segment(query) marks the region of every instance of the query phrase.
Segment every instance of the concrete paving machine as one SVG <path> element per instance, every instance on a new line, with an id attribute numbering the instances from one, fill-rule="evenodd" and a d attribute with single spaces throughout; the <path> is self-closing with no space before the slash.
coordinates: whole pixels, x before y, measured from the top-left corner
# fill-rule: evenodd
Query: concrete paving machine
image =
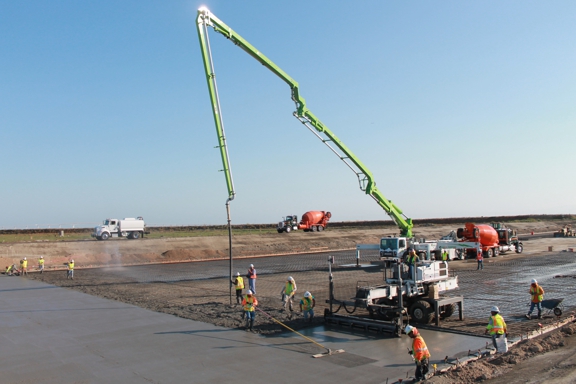
<path id="1" fill-rule="evenodd" d="M 384 266 L 384 284 L 378 285 L 368 285 L 358 284 L 355 297 L 345 301 L 336 300 L 331 293 L 330 309 L 335 304 L 343 306 L 350 315 L 358 308 L 366 309 L 369 313 L 370 319 L 353 318 L 334 314 L 331 310 L 326 315 L 328 321 L 353 326 L 357 324 L 366 328 L 376 327 L 381 331 L 388 331 L 399 336 L 404 323 L 410 319 L 410 323 L 428 324 L 435 318 L 437 325 L 441 318 L 450 317 L 455 311 L 456 305 L 459 306 L 460 319 L 463 319 L 462 306 L 463 300 L 462 296 L 441 298 L 439 294 L 458 289 L 458 276 L 450 276 L 448 269 L 448 263 L 443 261 L 425 261 L 417 264 L 410 275 L 409 269 L 404 263 L 394 263 L 389 267 Z"/>

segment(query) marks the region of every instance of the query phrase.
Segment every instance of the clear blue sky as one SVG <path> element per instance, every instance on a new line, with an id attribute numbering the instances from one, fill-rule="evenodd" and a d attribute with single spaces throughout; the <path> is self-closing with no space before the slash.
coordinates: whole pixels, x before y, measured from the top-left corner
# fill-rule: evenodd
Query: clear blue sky
<path id="1" fill-rule="evenodd" d="M 225 224 L 227 192 L 219 154 L 195 24 L 197 8 L 204 5 L 298 81 L 309 108 L 372 170 L 380 191 L 413 218 L 566 213 L 576 213 L 576 2 L 572 1 L 302 1 L 46 1 L 0 1 L 0 228 L 91 226 L 108 217 L 144 217 L 149 225 L 184 225 Z M 231 206 L 233 223 L 273 223 L 288 214 L 301 214 L 308 210 L 330 210 L 334 221 L 380 220 L 389 218 L 379 206 L 359 189 L 355 175 L 291 115 L 294 109 L 288 86 L 212 29 L 211 39 L 237 196 Z"/>

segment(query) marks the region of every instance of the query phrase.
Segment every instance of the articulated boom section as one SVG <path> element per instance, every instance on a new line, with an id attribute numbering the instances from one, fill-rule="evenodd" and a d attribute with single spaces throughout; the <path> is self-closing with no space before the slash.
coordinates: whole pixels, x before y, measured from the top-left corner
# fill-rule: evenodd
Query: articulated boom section
<path id="1" fill-rule="evenodd" d="M 372 174 L 364 165 L 312 112 L 307 109 L 305 99 L 300 95 L 298 83 L 290 76 L 223 22 L 216 17 L 206 8 L 200 8 L 198 12 L 197 25 L 211 99 L 214 110 L 214 116 L 228 187 L 231 194 L 231 176 L 229 171 L 228 158 L 225 149 L 225 140 L 221 117 L 214 72 L 207 34 L 207 26 L 213 27 L 215 31 L 222 34 L 279 77 L 290 86 L 292 99 L 296 105 L 294 116 L 312 132 L 356 174 L 362 191 L 371 196 L 386 212 L 400 228 L 402 236 L 412 237 L 412 220 L 405 217 L 400 209 L 389 200 L 384 197 L 376 187 Z"/>

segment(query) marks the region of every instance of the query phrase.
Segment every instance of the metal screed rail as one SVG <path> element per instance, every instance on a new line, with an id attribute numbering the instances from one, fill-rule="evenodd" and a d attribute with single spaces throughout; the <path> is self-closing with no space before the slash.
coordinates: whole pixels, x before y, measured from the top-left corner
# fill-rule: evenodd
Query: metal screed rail
<path id="1" fill-rule="evenodd" d="M 221 154 L 229 195 L 229 200 L 233 199 L 235 194 L 230 167 L 222 119 L 222 115 L 219 101 L 214 69 L 208 36 L 208 27 L 212 27 L 217 32 L 223 35 L 247 53 L 289 85 L 292 99 L 296 105 L 296 111 L 292 114 L 338 156 L 357 176 L 361 190 L 372 197 L 386 212 L 401 230 L 401 236 L 412 237 L 412 230 L 413 226 L 412 219 L 406 217 L 400 209 L 391 201 L 387 199 L 377 188 L 372 174 L 362 162 L 339 140 L 337 136 L 326 127 L 307 107 L 304 99 L 300 94 L 299 84 L 291 77 L 257 49 L 210 12 L 207 8 L 203 7 L 198 10 L 197 27 L 206 75 Z"/>

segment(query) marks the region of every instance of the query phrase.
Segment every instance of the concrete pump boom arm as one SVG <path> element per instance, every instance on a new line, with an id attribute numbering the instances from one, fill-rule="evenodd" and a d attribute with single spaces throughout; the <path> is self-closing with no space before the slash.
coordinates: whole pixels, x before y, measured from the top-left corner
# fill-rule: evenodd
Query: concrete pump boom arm
<path id="1" fill-rule="evenodd" d="M 207 9 L 203 7 L 198 10 L 197 27 L 213 110 L 214 117 L 229 194 L 229 199 L 233 199 L 234 192 L 228 157 L 220 107 L 208 36 L 208 27 L 212 27 L 217 32 L 223 35 L 287 83 L 291 90 L 291 96 L 296 105 L 296 111 L 292 114 L 313 133 L 341 159 L 357 176 L 361 190 L 372 197 L 385 211 L 392 219 L 400 229 L 402 236 L 412 237 L 413 224 L 411 219 L 406 217 L 403 213 L 392 201 L 387 199 L 377 188 L 372 174 L 368 169 L 336 135 L 327 128 L 306 106 L 305 99 L 300 95 L 298 83 L 257 49 L 215 16 Z"/>

